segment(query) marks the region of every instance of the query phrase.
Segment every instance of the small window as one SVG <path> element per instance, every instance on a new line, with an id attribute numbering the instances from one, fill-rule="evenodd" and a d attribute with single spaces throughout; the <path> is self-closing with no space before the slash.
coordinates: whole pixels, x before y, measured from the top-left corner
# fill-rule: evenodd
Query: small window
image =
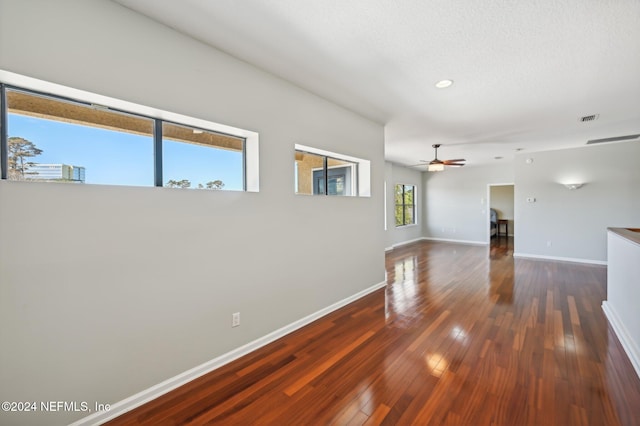
<path id="1" fill-rule="evenodd" d="M 351 196 L 357 196 L 357 191 L 358 163 L 356 162 L 308 152 L 296 150 L 295 157 L 295 186 L 297 194 L 318 195 Z"/>
<path id="2" fill-rule="evenodd" d="M 164 186 L 173 187 L 219 190 L 235 190 L 242 191 L 244 187 L 243 159 L 244 145 L 244 139 L 197 128 L 165 122 L 163 126 L 163 174 Z"/>
<path id="3" fill-rule="evenodd" d="M 395 189 L 395 213 L 396 227 L 414 224 L 416 224 L 415 187 L 412 185 L 396 184 Z"/>
<path id="4" fill-rule="evenodd" d="M 7 147 L 7 179 L 27 181 L 149 186 L 154 185 L 153 156 L 153 119 L 131 115 L 81 103 L 12 89 L 6 89 L 8 130 Z"/>

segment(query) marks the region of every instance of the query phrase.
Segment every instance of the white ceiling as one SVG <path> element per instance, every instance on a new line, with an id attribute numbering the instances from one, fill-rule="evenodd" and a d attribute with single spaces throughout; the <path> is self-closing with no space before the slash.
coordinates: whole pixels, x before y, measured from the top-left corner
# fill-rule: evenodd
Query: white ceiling
<path id="1" fill-rule="evenodd" d="M 466 157 L 468 165 L 510 161 L 517 150 L 534 151 L 583 146 L 587 140 L 640 133 L 640 0 L 348 0 L 115 0 L 121 4 L 250 63 L 385 125 L 386 159 L 408 165 L 433 158 L 432 144 L 440 142 L 439 159 Z M 442 78 L 455 80 L 450 88 L 438 89 L 433 85 Z M 597 121 L 581 123 L 578 117 L 599 113 Z"/>

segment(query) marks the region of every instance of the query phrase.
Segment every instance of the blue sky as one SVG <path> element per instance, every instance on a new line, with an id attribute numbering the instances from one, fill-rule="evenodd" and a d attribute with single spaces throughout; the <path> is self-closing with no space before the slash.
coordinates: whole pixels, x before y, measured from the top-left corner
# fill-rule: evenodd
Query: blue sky
<path id="1" fill-rule="evenodd" d="M 29 160 L 35 163 L 59 163 L 85 167 L 86 183 L 143 186 L 153 186 L 153 139 L 149 136 L 143 136 L 91 127 L 13 114 L 9 114 L 9 137 L 21 137 L 34 143 L 44 153 Z M 171 141 L 163 141 L 163 181 L 187 179 L 191 181 L 193 187 L 215 180 L 221 180 L 225 183 L 224 189 L 242 190 L 242 153 Z"/>

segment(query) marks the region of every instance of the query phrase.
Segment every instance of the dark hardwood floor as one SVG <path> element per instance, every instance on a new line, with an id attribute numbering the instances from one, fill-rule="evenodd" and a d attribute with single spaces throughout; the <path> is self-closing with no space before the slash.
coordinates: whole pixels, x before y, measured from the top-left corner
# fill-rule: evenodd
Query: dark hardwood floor
<path id="1" fill-rule="evenodd" d="M 204 376 L 108 423 L 114 425 L 156 424 L 321 425 L 640 425 L 640 381 L 603 315 L 600 304 L 606 296 L 606 267 L 512 258 L 513 240 L 503 237 L 488 247 L 443 243 L 420 242 L 390 251 L 386 257 L 388 286 L 349 305 L 249 355 Z"/>

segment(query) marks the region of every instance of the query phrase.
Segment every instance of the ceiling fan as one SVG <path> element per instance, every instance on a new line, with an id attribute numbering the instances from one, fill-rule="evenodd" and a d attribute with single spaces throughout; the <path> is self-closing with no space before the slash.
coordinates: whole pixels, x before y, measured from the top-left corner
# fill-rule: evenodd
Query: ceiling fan
<path id="1" fill-rule="evenodd" d="M 431 146 L 435 149 L 435 157 L 432 161 L 428 162 L 422 159 L 420 163 L 413 166 L 426 165 L 428 166 L 428 171 L 440 171 L 444 170 L 444 166 L 464 166 L 465 159 L 438 160 L 437 155 L 437 150 L 442 144 L 435 144 Z"/>

